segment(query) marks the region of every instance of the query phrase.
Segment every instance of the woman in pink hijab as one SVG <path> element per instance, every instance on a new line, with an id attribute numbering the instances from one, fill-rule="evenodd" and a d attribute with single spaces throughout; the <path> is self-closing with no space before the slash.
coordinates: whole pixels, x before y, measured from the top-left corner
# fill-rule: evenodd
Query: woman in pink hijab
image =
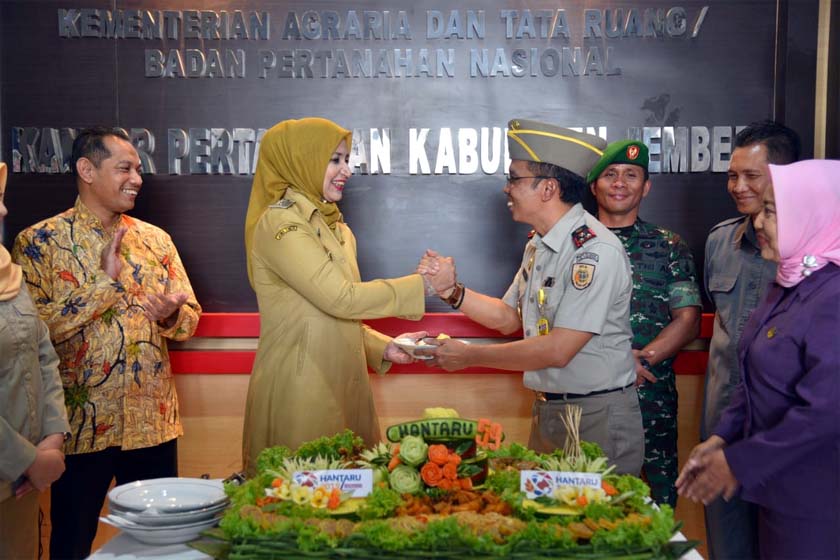
<path id="1" fill-rule="evenodd" d="M 777 276 L 762 304 L 754 311 L 743 331 L 739 351 L 743 378 L 712 436 L 694 449 L 676 484 L 681 495 L 708 503 L 722 493 L 726 500 L 740 490 L 742 499 L 759 505 L 758 539 L 761 558 L 840 559 L 840 160 L 810 160 L 783 166 L 770 165 L 773 186 L 765 192 L 764 210 L 754 222 L 763 258 L 778 262 Z"/>

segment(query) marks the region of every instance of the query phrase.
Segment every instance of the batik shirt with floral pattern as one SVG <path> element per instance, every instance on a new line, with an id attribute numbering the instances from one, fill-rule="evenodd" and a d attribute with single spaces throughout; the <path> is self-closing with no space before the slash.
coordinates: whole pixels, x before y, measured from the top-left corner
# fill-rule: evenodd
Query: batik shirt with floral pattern
<path id="1" fill-rule="evenodd" d="M 27 285 L 43 319 L 49 327 L 51 339 L 60 358 L 60 370 L 72 436 L 65 446 L 65 453 L 76 454 L 97 451 L 113 446 L 128 450 L 153 446 L 171 440 L 183 433 L 165 339 L 184 340 L 194 334 L 201 311 L 170 235 L 156 227 L 125 215 L 109 232 L 78 198 L 73 208 L 24 230 L 16 239 L 13 256 L 23 269 Z M 179 310 L 176 322 L 169 329 L 147 319 L 141 306 L 147 293 L 181 293 L 188 293 L 188 300 Z M 100 268 L 102 249 L 110 242 L 117 227 L 128 228 L 121 245 L 122 271 L 115 281 Z"/>

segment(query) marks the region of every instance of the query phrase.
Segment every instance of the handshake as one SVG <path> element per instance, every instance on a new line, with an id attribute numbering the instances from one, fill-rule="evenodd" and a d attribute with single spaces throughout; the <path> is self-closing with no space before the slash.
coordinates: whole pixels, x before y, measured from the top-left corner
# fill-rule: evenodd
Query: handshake
<path id="1" fill-rule="evenodd" d="M 455 308 L 460 307 L 466 290 L 457 281 L 454 259 L 450 257 L 444 257 L 432 250 L 427 250 L 418 263 L 416 273 L 422 275 L 426 296 L 437 295 Z M 451 339 L 429 340 L 427 344 L 436 348 L 416 350 L 415 354 L 425 361 L 426 365 L 435 365 L 450 371 L 458 370 L 469 366 L 469 344 Z M 413 363 L 417 358 L 401 350 L 392 340 L 386 348 L 384 359 L 396 363 Z M 429 336 L 427 331 L 400 334 L 399 338 L 417 341 Z"/>
<path id="2" fill-rule="evenodd" d="M 456 290 L 457 278 L 454 260 L 452 257 L 444 257 L 432 250 L 427 250 L 420 260 L 417 267 L 416 272 L 422 276 L 424 282 L 425 292 L 427 296 L 437 295 L 442 299 L 453 305 L 460 302 L 452 302 L 450 299 Z"/>

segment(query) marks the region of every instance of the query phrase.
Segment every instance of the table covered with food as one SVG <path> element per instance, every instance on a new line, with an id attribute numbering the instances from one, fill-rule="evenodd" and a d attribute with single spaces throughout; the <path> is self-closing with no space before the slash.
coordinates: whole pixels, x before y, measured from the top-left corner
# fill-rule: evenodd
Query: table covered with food
<path id="1" fill-rule="evenodd" d="M 200 529 L 200 538 L 189 543 L 190 549 L 157 550 L 159 556 L 192 558 L 197 551 L 218 559 L 305 558 L 619 558 L 628 559 L 696 557 L 695 542 L 682 539 L 670 507 L 651 503 L 647 485 L 636 476 L 616 474 L 597 445 L 570 437 L 565 448 L 543 455 L 516 443 L 505 444 L 502 427 L 490 419 L 463 419 L 450 409 L 427 409 L 421 419 L 388 427 L 385 440 L 369 448 L 350 431 L 308 442 L 293 450 L 282 446 L 265 449 L 259 457 L 256 475 L 238 484 L 226 483 L 224 498 L 214 494 L 213 502 L 199 504 L 214 514 L 194 522 L 219 519 L 219 527 Z M 94 556 L 99 559 L 121 557 L 120 546 L 108 544 Z M 567 415 L 570 434 L 576 435 L 578 419 L 572 406 Z M 126 557 L 142 557 L 143 548 L 135 547 Z M 168 515 L 186 513 L 170 507 Z M 133 521 L 148 522 L 135 514 Z"/>

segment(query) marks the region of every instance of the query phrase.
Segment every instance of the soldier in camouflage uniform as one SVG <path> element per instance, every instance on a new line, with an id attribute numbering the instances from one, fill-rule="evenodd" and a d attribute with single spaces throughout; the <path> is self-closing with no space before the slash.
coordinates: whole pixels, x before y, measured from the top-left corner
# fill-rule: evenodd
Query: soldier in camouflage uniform
<path id="1" fill-rule="evenodd" d="M 598 204 L 598 217 L 623 243 L 633 270 L 633 293 L 631 303 L 631 325 L 633 332 L 633 347 L 640 358 L 637 383 L 645 431 L 645 456 L 643 472 L 651 487 L 652 498 L 659 503 L 667 503 L 675 508 L 677 495 L 674 485 L 678 472 L 677 449 L 677 391 L 672 362 L 678 350 L 699 334 L 701 305 L 693 258 L 687 245 L 677 234 L 639 219 L 639 207 L 650 188 L 648 169 L 649 156 L 647 147 L 642 142 L 625 140 L 610 144 L 599 162 L 590 173 L 587 179 Z"/>

